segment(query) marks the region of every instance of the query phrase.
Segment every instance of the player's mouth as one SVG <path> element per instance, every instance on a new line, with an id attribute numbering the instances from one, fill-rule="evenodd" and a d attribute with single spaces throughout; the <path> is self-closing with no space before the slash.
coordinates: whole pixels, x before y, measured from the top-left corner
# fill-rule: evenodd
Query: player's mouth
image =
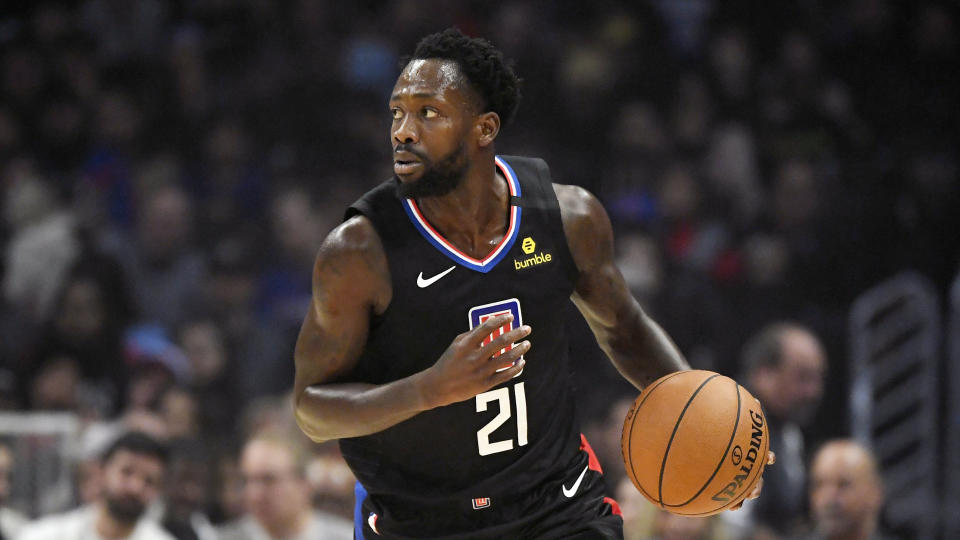
<path id="1" fill-rule="evenodd" d="M 422 161 L 414 154 L 406 152 L 397 152 L 394 156 L 394 171 L 397 176 L 403 176 L 415 173 L 423 167 Z"/>
<path id="2" fill-rule="evenodd" d="M 403 176 L 412 174 L 422 167 L 422 163 L 415 161 L 408 161 L 396 160 L 394 163 L 394 171 L 396 175 Z"/>

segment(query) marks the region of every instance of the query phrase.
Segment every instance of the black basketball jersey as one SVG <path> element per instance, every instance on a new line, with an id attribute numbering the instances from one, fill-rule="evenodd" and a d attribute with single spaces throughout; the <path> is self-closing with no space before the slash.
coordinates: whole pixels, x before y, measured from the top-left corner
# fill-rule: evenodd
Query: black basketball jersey
<path id="1" fill-rule="evenodd" d="M 399 199 L 393 179 L 370 191 L 348 209 L 347 218 L 361 213 L 370 219 L 381 237 L 389 265 L 393 294 L 386 312 L 372 320 L 367 344 L 355 370 L 341 381 L 382 384 L 408 376 L 432 366 L 456 336 L 503 312 L 513 312 L 512 328 L 526 323 L 533 328 L 522 374 L 469 400 L 427 411 L 378 433 L 339 441 L 344 457 L 385 517 L 401 521 L 413 515 L 457 514 L 475 524 L 508 519 L 510 502 L 533 497 L 547 478 L 556 477 L 578 454 L 580 442 L 567 363 L 568 345 L 563 319 L 577 272 L 562 229 L 559 207 L 546 163 L 539 159 L 497 156 L 497 170 L 510 187 L 511 201 L 509 226 L 502 242 L 482 261 L 462 253 L 429 225 L 413 199 Z"/>

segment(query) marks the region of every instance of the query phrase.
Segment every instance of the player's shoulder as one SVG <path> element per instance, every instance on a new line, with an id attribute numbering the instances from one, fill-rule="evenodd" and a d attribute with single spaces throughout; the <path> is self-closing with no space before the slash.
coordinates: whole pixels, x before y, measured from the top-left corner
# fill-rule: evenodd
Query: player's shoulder
<path id="1" fill-rule="evenodd" d="M 506 154 L 498 154 L 497 157 L 511 166 L 519 164 L 536 167 L 549 168 L 545 160 L 539 157 L 533 156 L 526 156 Z"/>
<path id="2" fill-rule="evenodd" d="M 519 178 L 537 178 L 546 183 L 552 182 L 549 166 L 545 160 L 541 158 L 532 156 L 504 155 L 498 154 L 497 157 L 499 163 L 516 174 Z"/>
<path id="3" fill-rule="evenodd" d="M 379 259 L 384 257 L 384 250 L 382 241 L 372 221 L 366 216 L 362 214 L 356 214 L 346 220 L 331 231 L 322 244 L 318 256 L 326 260 Z"/>
<path id="4" fill-rule="evenodd" d="M 553 183 L 553 188 L 557 198 L 563 220 L 565 225 L 578 224 L 589 224 L 599 219 L 603 221 L 607 219 L 606 213 L 598 198 L 582 186 Z"/>
<path id="5" fill-rule="evenodd" d="M 336 290 L 345 287 L 356 300 L 370 300 L 380 307 L 388 304 L 390 295 L 390 272 L 385 249 L 378 233 L 368 217 L 359 214 L 349 218 L 329 233 L 318 251 L 314 266 L 314 283 L 324 283 L 328 290 Z"/>
<path id="6" fill-rule="evenodd" d="M 561 220 L 568 246 L 579 269 L 583 270 L 597 265 L 609 260 L 612 252 L 613 232 L 609 218 L 598 198 L 581 186 L 554 184 L 554 189 L 559 203 Z"/>

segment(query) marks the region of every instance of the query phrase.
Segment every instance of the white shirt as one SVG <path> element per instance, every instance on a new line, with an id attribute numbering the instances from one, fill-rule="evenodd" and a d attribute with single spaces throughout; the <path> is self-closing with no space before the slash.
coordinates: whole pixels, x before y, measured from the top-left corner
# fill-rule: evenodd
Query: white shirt
<path id="1" fill-rule="evenodd" d="M 261 527 L 257 521 L 250 516 L 244 517 L 237 521 L 222 527 L 218 530 L 220 540 L 353 540 L 353 523 L 340 517 L 322 512 L 315 512 L 307 526 L 300 534 L 287 538 L 274 538 Z"/>
<path id="2" fill-rule="evenodd" d="M 24 526 L 16 540 L 106 540 L 95 531 L 96 506 L 86 506 L 70 512 L 45 517 Z M 172 536 L 161 528 L 158 524 L 146 519 L 141 519 L 137 524 L 133 532 L 124 540 L 176 540 Z"/>
<path id="3" fill-rule="evenodd" d="M 24 516 L 18 512 L 9 508 L 0 507 L 0 531 L 6 539 L 15 539 L 22 528 L 29 520 Z"/>

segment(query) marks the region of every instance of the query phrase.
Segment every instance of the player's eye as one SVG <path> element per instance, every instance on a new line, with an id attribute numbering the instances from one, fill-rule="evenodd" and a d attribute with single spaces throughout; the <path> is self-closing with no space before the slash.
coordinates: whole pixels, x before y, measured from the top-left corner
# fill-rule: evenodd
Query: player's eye
<path id="1" fill-rule="evenodd" d="M 439 113 L 434 109 L 426 108 L 423 112 L 423 116 L 428 119 L 437 117 Z"/>
<path id="2" fill-rule="evenodd" d="M 398 108 L 395 108 L 391 109 L 391 115 L 393 120 L 398 120 L 402 118 L 403 114 Z"/>

